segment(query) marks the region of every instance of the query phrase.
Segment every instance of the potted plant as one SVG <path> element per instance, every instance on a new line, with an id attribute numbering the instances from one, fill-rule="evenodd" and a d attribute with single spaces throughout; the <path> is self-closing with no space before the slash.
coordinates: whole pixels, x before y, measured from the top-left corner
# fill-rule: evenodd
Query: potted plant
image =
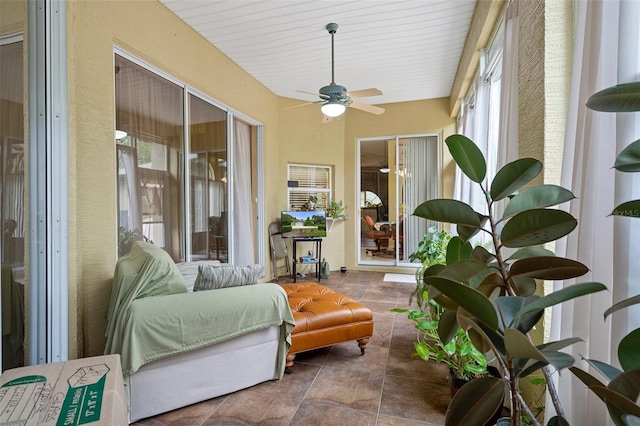
<path id="1" fill-rule="evenodd" d="M 422 297 L 426 289 L 424 282 L 424 275 L 426 270 L 432 266 L 439 264 L 443 265 L 446 264 L 446 249 L 452 235 L 445 231 L 440 231 L 434 226 L 430 226 L 422 240 L 418 243 L 417 250 L 409 255 L 409 260 L 412 262 L 419 260 L 420 264 L 415 273 L 416 279 L 416 288 L 412 294 L 409 303 L 411 304 L 414 297 L 416 297 L 418 306 L 422 309 L 425 301 Z"/>
<path id="2" fill-rule="evenodd" d="M 447 365 L 450 373 L 451 396 L 454 396 L 458 389 L 470 380 L 487 374 L 487 363 L 485 355 L 474 347 L 467 332 L 462 329 L 458 328 L 451 340 L 445 343 L 438 334 L 438 330 L 442 314 L 445 310 L 434 300 L 429 298 L 428 291 L 420 297 L 427 302 L 425 309 L 416 310 L 397 308 L 391 310 L 400 314 L 407 312 L 409 320 L 413 321 L 418 332 L 418 337 L 414 344 L 417 356 L 426 361 L 433 361 Z"/>
<path id="3" fill-rule="evenodd" d="M 343 205 L 343 201 L 341 200 L 337 202 L 332 200 L 331 200 L 327 209 L 326 212 L 327 217 L 334 219 L 346 219 L 348 218 L 345 212 L 347 207 Z"/>
<path id="4" fill-rule="evenodd" d="M 539 246 L 566 236 L 576 227 L 578 221 L 570 214 L 552 207 L 575 198 L 570 191 L 556 185 L 539 185 L 520 190 L 542 171 L 542 162 L 532 158 L 520 159 L 503 166 L 491 182 L 486 182 L 486 161 L 477 146 L 464 135 L 452 135 L 445 140 L 453 159 L 465 175 L 478 184 L 486 197 L 487 214 L 480 214 L 467 204 L 455 200 L 443 199 L 428 200 L 415 208 L 414 215 L 427 219 L 456 224 L 457 234 L 447 245 L 447 266 L 437 265 L 435 273 L 425 274 L 424 279 L 431 296 L 444 308 L 437 332 L 444 344 L 448 343 L 460 328 L 467 331 L 472 342 L 482 352 L 492 351 L 503 378 L 482 377 L 465 384 L 452 400 L 446 415 L 446 424 L 484 424 L 507 402 L 511 409 L 511 425 L 521 425 L 523 412 L 535 423 L 539 424 L 520 393 L 519 380 L 542 368 L 557 413 L 563 413 L 546 367 L 552 365 L 557 371 L 573 365 L 573 357 L 559 350 L 580 340 L 575 338 L 538 345 L 532 343 L 529 333 L 541 318 L 545 308 L 577 297 L 607 289 L 603 284 L 591 282 L 574 284 L 542 297 L 535 295 L 536 280 L 561 280 L 580 277 L 589 270 L 586 266 L 574 260 L 559 257 Z M 481 246 L 472 248 L 467 240 L 479 232 L 487 232 L 494 244 L 491 251 Z M 500 216 L 496 212 L 496 203 L 506 203 Z M 514 250 L 509 254 L 504 253 L 506 248 Z M 565 421 L 556 417 L 553 422 Z"/>

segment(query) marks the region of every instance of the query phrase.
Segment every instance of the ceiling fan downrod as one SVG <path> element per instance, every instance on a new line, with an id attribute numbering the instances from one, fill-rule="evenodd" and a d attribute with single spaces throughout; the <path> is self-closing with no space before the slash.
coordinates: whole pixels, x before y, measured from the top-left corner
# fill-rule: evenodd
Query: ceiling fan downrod
<path id="1" fill-rule="evenodd" d="M 338 24 L 334 23 L 329 23 L 326 27 L 327 30 L 331 35 L 331 85 L 335 85 L 334 66 L 334 35 L 336 32 L 338 28 Z"/>

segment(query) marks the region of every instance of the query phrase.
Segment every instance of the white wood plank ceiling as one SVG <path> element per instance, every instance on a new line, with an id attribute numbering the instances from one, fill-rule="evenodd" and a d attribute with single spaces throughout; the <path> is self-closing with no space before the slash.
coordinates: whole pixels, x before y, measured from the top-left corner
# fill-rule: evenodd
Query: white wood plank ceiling
<path id="1" fill-rule="evenodd" d="M 449 96 L 475 5 L 476 0 L 363 0 L 349 1 L 325 0 L 160 0 L 167 7 L 236 63 L 277 95 L 307 101 L 318 100 L 314 96 L 295 92 L 299 90 L 317 93 L 319 88 L 331 83 L 331 37 L 325 28 L 328 23 L 334 22 L 339 25 L 335 38 L 335 82 L 352 91 L 369 88 L 377 88 L 384 92 L 382 96 L 363 98 L 363 102 L 378 104 L 444 97 Z"/>

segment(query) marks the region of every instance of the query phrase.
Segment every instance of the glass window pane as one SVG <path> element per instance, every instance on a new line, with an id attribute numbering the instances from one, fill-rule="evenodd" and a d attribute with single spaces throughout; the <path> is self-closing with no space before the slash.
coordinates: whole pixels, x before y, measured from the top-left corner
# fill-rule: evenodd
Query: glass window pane
<path id="1" fill-rule="evenodd" d="M 192 246 L 192 254 L 194 258 L 218 259 L 224 262 L 228 262 L 228 234 L 227 201 L 228 194 L 227 157 L 227 112 L 193 95 L 189 95 L 189 125 L 190 133 L 189 153 L 191 173 L 190 180 L 190 192 L 191 214 L 190 223 Z"/>
<path id="2" fill-rule="evenodd" d="M 119 255 L 125 255 L 134 240 L 143 238 L 165 249 L 175 261 L 184 260 L 182 226 L 182 170 L 181 166 L 183 147 L 183 89 L 167 80 L 116 54 L 115 66 L 116 96 L 116 143 L 118 153 L 118 199 Z"/>

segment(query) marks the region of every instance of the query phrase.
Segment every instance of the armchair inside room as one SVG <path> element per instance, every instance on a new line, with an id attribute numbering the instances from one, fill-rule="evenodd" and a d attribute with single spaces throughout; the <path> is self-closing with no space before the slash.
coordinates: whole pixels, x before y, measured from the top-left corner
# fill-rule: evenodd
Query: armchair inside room
<path id="1" fill-rule="evenodd" d="M 375 255 L 375 253 L 386 251 L 389 246 L 389 240 L 393 238 L 394 234 L 390 226 L 386 225 L 382 225 L 378 230 L 374 221 L 370 216 L 366 215 L 361 220 L 361 236 L 375 241 L 376 247 L 375 249 L 369 248 L 365 249 L 367 254 Z"/>
<path id="2" fill-rule="evenodd" d="M 280 223 L 276 221 L 271 223 L 268 228 L 270 245 L 271 251 L 272 267 L 274 278 L 278 279 L 278 260 L 285 259 L 285 265 L 287 273 L 290 274 L 290 262 L 286 242 L 282 236 L 281 227 Z"/>
<path id="3" fill-rule="evenodd" d="M 222 211 L 220 216 L 213 216 L 209 217 L 209 250 L 211 255 L 210 258 L 223 261 L 227 261 L 227 237 L 228 233 L 227 218 L 226 212 Z"/>

